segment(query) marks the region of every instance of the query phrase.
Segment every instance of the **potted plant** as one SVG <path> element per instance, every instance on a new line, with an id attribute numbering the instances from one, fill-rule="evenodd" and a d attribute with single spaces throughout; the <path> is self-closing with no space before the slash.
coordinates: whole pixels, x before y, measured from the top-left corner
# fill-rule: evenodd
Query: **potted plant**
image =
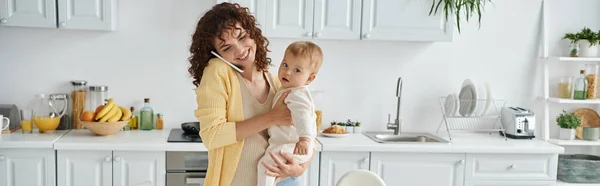
<path id="1" fill-rule="evenodd" d="M 461 29 L 460 24 L 461 16 L 465 16 L 467 22 L 471 18 L 477 18 L 479 28 L 481 25 L 481 16 L 486 2 L 491 2 L 491 0 L 459 0 L 461 1 L 453 0 L 434 0 L 430 9 L 429 15 L 436 14 L 441 7 L 442 9 L 447 23 L 450 17 L 456 17 L 456 23 L 459 33 L 461 33 Z"/>
<path id="2" fill-rule="evenodd" d="M 580 126 L 581 121 L 579 117 L 573 113 L 567 113 L 567 112 L 563 110 L 563 113 L 558 116 L 556 120 L 558 125 L 560 126 L 559 137 L 560 139 L 569 140 L 573 140 L 575 137 L 575 129 Z"/>
<path id="3" fill-rule="evenodd" d="M 360 124 L 362 123 L 360 122 L 356 121 L 358 122 L 354 122 L 354 133 L 360 133 L 362 132 Z"/>
<path id="4" fill-rule="evenodd" d="M 597 45 L 600 39 L 599 38 L 598 33 L 594 32 L 590 29 L 586 27 L 585 27 L 578 33 L 577 34 L 577 38 L 580 40 L 581 44 L 580 52 L 580 56 L 587 57 L 597 57 L 598 50 Z"/>
<path id="5" fill-rule="evenodd" d="M 346 129 L 345 127 L 346 132 L 350 133 L 354 133 L 354 124 L 350 119 L 346 119 L 348 120 L 345 123 Z"/>
<path id="6" fill-rule="evenodd" d="M 566 33 L 563 39 L 567 39 L 570 40 L 569 52 L 569 56 L 572 57 L 579 57 L 580 49 L 578 33 Z"/>

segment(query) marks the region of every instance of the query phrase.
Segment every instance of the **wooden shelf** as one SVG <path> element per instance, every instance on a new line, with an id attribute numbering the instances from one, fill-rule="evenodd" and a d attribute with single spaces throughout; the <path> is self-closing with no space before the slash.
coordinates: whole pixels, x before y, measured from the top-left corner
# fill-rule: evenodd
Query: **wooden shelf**
<path id="1" fill-rule="evenodd" d="M 553 98 L 548 98 L 547 101 L 556 103 L 567 104 L 600 104 L 600 99 L 596 99 L 580 100 L 569 99 Z"/>
<path id="2" fill-rule="evenodd" d="M 553 138 L 551 138 L 547 141 L 549 142 L 557 145 L 564 146 L 600 146 L 600 140 L 596 141 L 591 141 L 578 139 L 570 140 L 565 140 Z"/>
<path id="3" fill-rule="evenodd" d="M 566 183 L 561 181 L 557 181 L 557 182 L 556 186 L 600 186 L 600 184 L 590 184 L 574 183 Z"/>

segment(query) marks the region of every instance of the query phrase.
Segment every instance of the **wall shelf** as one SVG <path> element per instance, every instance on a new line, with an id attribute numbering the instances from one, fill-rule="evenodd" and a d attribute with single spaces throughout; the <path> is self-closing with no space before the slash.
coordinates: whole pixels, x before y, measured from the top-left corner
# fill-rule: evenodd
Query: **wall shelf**
<path id="1" fill-rule="evenodd" d="M 600 99 L 596 99 L 580 100 L 569 99 L 553 98 L 548 98 L 547 101 L 549 102 L 565 104 L 600 104 Z"/>
<path id="2" fill-rule="evenodd" d="M 549 142 L 557 145 L 564 146 L 600 146 L 600 140 L 596 141 L 580 140 L 582 139 L 566 140 L 559 139 L 553 138 L 551 138 L 547 141 Z M 600 186 L 600 184 L 598 185 Z"/>

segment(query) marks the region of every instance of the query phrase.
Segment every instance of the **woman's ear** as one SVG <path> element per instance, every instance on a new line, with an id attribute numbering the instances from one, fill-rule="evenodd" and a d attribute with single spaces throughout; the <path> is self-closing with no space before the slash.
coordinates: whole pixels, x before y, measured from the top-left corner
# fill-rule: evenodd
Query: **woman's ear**
<path id="1" fill-rule="evenodd" d="M 311 73 L 309 76 L 306 84 L 308 85 L 309 84 L 316 78 L 316 74 L 315 73 Z"/>

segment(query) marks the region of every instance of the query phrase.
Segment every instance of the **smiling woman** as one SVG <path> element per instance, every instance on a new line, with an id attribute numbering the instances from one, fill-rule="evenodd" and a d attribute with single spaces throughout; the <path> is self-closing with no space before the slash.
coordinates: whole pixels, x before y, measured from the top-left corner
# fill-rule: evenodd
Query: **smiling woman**
<path id="1" fill-rule="evenodd" d="M 268 42 L 256 24 L 255 18 L 250 14 L 247 8 L 240 7 L 238 4 L 222 3 L 211 8 L 199 21 L 192 37 L 189 60 L 191 65 L 188 70 L 193 78 L 193 83 L 196 87 L 197 102 L 198 106 L 194 114 L 200 122 L 200 134 L 209 152 L 209 165 L 204 186 L 255 185 L 257 178 L 257 166 L 261 166 L 258 161 L 265 153 L 268 143 L 267 128 L 278 125 L 291 125 L 292 121 L 290 111 L 283 102 L 287 94 L 282 95 L 279 100 L 274 100 L 275 92 L 280 89 L 282 83 L 267 70 L 271 60 L 266 57 Z M 297 177 L 303 174 L 311 160 L 299 165 L 289 154 L 281 153 L 287 162 L 275 161 L 276 165 L 266 165 L 268 175 L 274 176 L 279 179 L 291 177 Z M 245 71 L 241 72 L 235 71 L 222 60 L 212 55 L 211 51 L 217 52 L 223 59 Z M 299 185 L 298 179 L 287 179 L 277 185 Z M 276 106 L 271 110 L 274 102 Z"/>

